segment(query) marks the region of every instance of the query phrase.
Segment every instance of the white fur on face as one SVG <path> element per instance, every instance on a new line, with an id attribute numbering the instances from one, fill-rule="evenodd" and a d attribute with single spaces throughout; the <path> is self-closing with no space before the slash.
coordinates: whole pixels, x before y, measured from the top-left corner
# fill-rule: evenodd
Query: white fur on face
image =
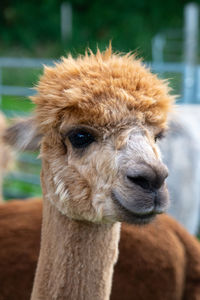
<path id="1" fill-rule="evenodd" d="M 123 147 L 118 158 L 118 163 L 117 163 L 120 167 L 119 180 L 116 180 L 114 186 L 115 195 L 118 199 L 121 204 L 123 203 L 126 208 L 136 213 L 141 214 L 148 213 L 154 210 L 154 205 L 156 204 L 152 200 L 152 196 L 147 189 L 142 191 L 142 187 L 132 183 L 126 176 L 134 178 L 136 177 L 145 178 L 146 174 L 147 174 L 153 178 L 158 176 L 165 177 L 165 174 L 167 174 L 167 169 L 162 163 L 160 156 L 160 152 L 153 140 L 147 132 L 143 132 L 139 130 L 134 130 L 129 133 L 126 139 Z M 157 208 L 160 212 L 167 208 L 168 202 L 168 198 L 166 192 L 166 187 L 164 184 L 159 191 L 161 199 L 159 206 Z"/>
<path id="2" fill-rule="evenodd" d="M 144 210 L 152 209 L 149 204 L 150 200 L 141 199 L 143 195 L 138 196 L 138 192 L 131 186 L 127 182 L 127 175 L 134 172 L 139 174 L 145 165 L 157 168 L 162 168 L 158 150 L 150 136 L 138 127 L 134 128 L 124 131 L 119 134 L 114 134 L 106 139 L 102 142 L 95 142 L 83 151 L 79 152 L 68 143 L 68 149 L 67 153 L 61 157 L 54 158 L 50 163 L 54 188 L 54 192 L 57 196 L 56 205 L 59 210 L 70 217 L 76 219 L 82 219 L 95 222 L 108 221 L 118 221 L 118 212 L 111 196 L 114 189 L 127 203 L 135 200 L 135 206 L 136 212 L 141 212 Z"/>

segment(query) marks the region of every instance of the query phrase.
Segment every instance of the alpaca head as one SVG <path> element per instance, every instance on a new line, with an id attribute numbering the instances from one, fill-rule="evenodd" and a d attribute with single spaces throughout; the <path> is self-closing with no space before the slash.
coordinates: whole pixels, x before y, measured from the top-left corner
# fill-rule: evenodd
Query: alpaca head
<path id="1" fill-rule="evenodd" d="M 167 175 L 167 170 L 161 161 L 159 150 L 155 141 L 161 136 L 166 127 L 166 119 L 173 102 L 173 97 L 168 94 L 169 90 L 166 82 L 160 80 L 131 55 L 124 56 L 113 54 L 110 47 L 103 53 L 99 52 L 74 59 L 70 56 L 64 59 L 53 68 L 46 67 L 37 87 L 37 95 L 31 98 L 36 105 L 36 110 L 34 122 L 42 137 L 41 146 L 41 155 L 43 163 L 42 177 L 46 185 L 45 194 L 62 213 L 73 219 L 84 220 L 95 222 L 106 222 L 125 221 L 135 223 L 145 223 L 150 221 L 156 214 L 164 211 L 168 203 L 168 197 L 165 182 Z M 54 199 L 50 196 L 54 194 Z"/>

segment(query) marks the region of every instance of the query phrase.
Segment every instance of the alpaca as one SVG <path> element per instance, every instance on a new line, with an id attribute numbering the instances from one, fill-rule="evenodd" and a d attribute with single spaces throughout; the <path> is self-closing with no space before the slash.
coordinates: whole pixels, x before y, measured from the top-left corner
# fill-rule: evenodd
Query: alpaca
<path id="1" fill-rule="evenodd" d="M 148 225 L 141 227 L 126 224 L 122 224 L 120 241 L 119 246 L 119 257 L 114 269 L 114 273 L 111 296 L 110 300 L 152 300 L 188 300 L 199 299 L 200 293 L 200 244 L 191 236 L 174 220 L 170 217 L 164 214 L 157 217 L 155 221 Z M 0 252 L 0 300 L 30 300 L 34 276 L 39 253 L 41 225 L 42 221 L 42 203 L 41 199 L 30 199 L 26 201 L 12 201 L 0 206 L 0 239 L 1 243 Z"/>
<path id="2" fill-rule="evenodd" d="M 2 136 L 7 127 L 6 120 L 6 119 L 2 113 L 0 113 L 0 203 L 3 202 L 2 187 L 2 185 L 3 177 L 6 171 L 11 160 L 12 154 L 11 156 L 11 151 L 9 148 L 2 139 Z"/>
<path id="3" fill-rule="evenodd" d="M 32 123 L 42 136 L 41 147 L 42 168 L 41 177 L 43 196 L 43 216 L 41 246 L 31 299 L 109 299 L 113 268 L 116 261 L 119 237 L 120 223 L 124 221 L 135 224 L 146 224 L 153 220 L 157 214 L 164 212 L 168 204 L 168 197 L 165 181 L 168 171 L 161 161 L 156 141 L 162 134 L 166 127 L 166 120 L 173 103 L 174 98 L 168 94 L 169 90 L 166 82 L 160 80 L 131 55 L 122 56 L 112 53 L 111 47 L 102 53 L 80 56 L 76 60 L 69 56 L 53 68 L 46 68 L 37 88 L 38 94 L 31 98 L 36 105 L 35 116 Z"/>
<path id="4" fill-rule="evenodd" d="M 169 126 L 169 131 L 166 139 L 161 140 L 160 146 L 164 161 L 168 167 L 170 175 L 167 180 L 167 184 L 170 194 L 171 204 L 169 210 L 169 214 L 173 216 L 177 220 L 192 234 L 197 234 L 200 227 L 200 178 L 199 174 L 200 166 L 200 105 L 178 105 L 176 111 L 171 115 Z"/>

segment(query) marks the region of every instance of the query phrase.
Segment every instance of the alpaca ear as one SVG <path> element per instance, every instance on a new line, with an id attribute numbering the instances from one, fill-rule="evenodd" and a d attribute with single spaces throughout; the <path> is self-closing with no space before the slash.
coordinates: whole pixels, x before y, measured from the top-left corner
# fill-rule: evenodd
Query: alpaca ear
<path id="1" fill-rule="evenodd" d="M 30 118 L 23 119 L 19 119 L 12 125 L 7 128 L 3 136 L 4 142 L 17 149 L 18 150 L 29 150 L 33 151 L 39 149 L 39 146 L 42 136 L 38 131 L 36 126 L 35 123 L 34 117 L 30 117 Z"/>

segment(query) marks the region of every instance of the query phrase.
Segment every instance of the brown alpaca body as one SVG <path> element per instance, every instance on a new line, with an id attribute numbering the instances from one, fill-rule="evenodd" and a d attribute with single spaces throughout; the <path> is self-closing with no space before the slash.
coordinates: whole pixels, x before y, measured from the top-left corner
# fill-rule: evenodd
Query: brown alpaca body
<path id="1" fill-rule="evenodd" d="M 42 203 L 40 199 L 24 202 L 20 201 L 15 201 L 8 203 L 0 204 L 0 284 L 0 300 L 15 300 L 30 299 L 30 296 L 33 284 L 34 277 L 40 246 L 41 227 L 42 215 Z"/>
<path id="2" fill-rule="evenodd" d="M 123 299 L 128 300 L 177 300 L 182 299 L 187 300 L 199 299 L 200 295 L 200 244 L 191 236 L 175 221 L 166 215 L 158 216 L 153 223 L 142 228 L 135 226 L 124 224 L 122 225 L 120 242 L 119 247 L 119 258 L 114 270 L 114 276 L 111 296 L 111 300 L 119 300 Z M 39 199 L 25 201 L 15 201 L 0 206 L 0 300 L 29 300 L 31 293 L 35 271 L 39 253 L 42 215 L 42 201 Z"/>

